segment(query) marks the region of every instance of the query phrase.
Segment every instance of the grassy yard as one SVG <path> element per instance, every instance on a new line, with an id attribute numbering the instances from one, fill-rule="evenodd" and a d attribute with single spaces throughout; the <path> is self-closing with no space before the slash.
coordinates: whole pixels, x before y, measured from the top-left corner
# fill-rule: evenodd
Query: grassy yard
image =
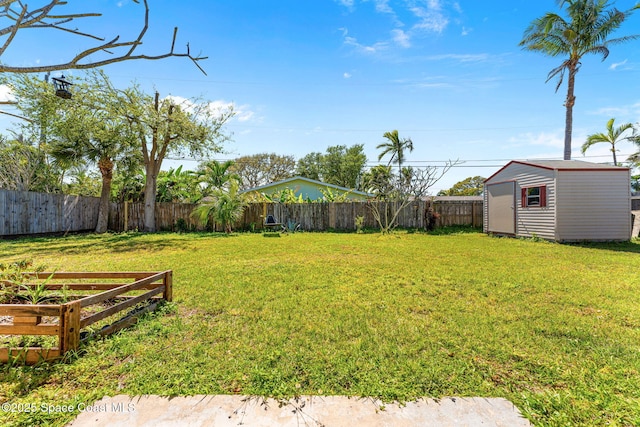
<path id="1" fill-rule="evenodd" d="M 563 245 L 522 240 L 494 238 L 475 233 L 441 235 L 411 234 L 392 235 L 299 233 L 270 239 L 256 233 L 227 236 L 212 234 L 179 234 L 79 236 L 0 242 L 0 260 L 29 258 L 58 271 L 174 270 L 174 302 L 132 328 L 83 346 L 79 354 L 63 363 L 30 367 L 0 367 L 0 402 L 64 405 L 88 404 L 106 395 L 127 394 L 191 395 L 196 394 L 233 394 L 288 396 L 300 394 L 374 396 L 387 400 L 409 400 L 417 397 L 470 396 L 504 397 L 512 401 L 535 425 L 640 425 L 640 243 L 587 245 Z M 39 412 L 32 414 L 0 412 L 0 425 L 62 425 L 74 415 Z"/>

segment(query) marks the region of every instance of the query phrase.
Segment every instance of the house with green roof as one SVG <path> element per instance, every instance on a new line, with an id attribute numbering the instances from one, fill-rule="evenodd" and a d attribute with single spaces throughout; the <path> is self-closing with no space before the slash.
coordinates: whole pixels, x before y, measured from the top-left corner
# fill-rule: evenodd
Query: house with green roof
<path id="1" fill-rule="evenodd" d="M 249 194 L 256 194 L 270 196 L 277 194 L 281 194 L 285 191 L 292 191 L 296 198 L 300 198 L 305 201 L 311 201 L 326 200 L 326 196 L 330 195 L 336 198 L 344 198 L 350 201 L 365 201 L 373 196 L 368 193 L 360 191 L 299 176 L 298 176 L 264 185 L 243 190 L 242 193 Z"/>

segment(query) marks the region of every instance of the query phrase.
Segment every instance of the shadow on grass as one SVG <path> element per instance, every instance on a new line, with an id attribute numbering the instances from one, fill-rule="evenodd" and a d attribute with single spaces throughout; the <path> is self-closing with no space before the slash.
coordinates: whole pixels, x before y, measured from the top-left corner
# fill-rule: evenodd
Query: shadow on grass
<path id="1" fill-rule="evenodd" d="M 573 243 L 566 243 L 567 246 L 572 246 L 591 249 L 608 250 L 608 251 L 621 252 L 640 253 L 640 239 L 635 239 L 629 242 L 595 242 Z"/>
<path id="2" fill-rule="evenodd" d="M 75 254 L 89 251 L 93 249 L 101 251 L 106 250 L 119 253 L 142 249 L 149 251 L 160 251 L 164 249 L 184 249 L 193 247 L 193 239 L 232 238 L 238 235 L 230 234 L 209 232 L 177 233 L 170 232 L 146 233 L 130 232 L 128 233 L 106 234 L 83 234 L 61 237 L 29 237 L 6 241 L 6 245 L 0 245 L 0 257 L 5 252 L 7 256 L 26 256 L 30 257 L 55 252 L 62 254 Z M 6 249 L 4 252 L 2 246 Z"/>
<path id="3" fill-rule="evenodd" d="M 482 233 L 482 227 L 464 226 L 444 226 L 428 232 L 426 233 L 430 235 L 441 236 L 453 235 L 468 234 L 473 234 Z"/>

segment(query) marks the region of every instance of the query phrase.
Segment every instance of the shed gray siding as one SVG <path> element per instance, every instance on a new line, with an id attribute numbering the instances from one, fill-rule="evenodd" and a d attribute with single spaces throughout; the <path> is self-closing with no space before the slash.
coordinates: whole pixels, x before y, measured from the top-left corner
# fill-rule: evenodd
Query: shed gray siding
<path id="1" fill-rule="evenodd" d="M 557 205 L 556 241 L 606 241 L 617 240 L 622 241 L 629 240 L 631 236 L 631 208 L 629 184 L 630 177 L 628 172 L 620 171 L 559 171 L 557 181 L 558 191 L 562 196 Z"/>
<path id="2" fill-rule="evenodd" d="M 493 176 L 486 184 L 510 181 L 516 181 L 515 195 L 516 199 L 516 237 L 539 237 L 551 240 L 555 239 L 554 229 L 555 225 L 555 204 L 556 198 L 555 179 L 555 171 L 518 163 L 513 163 Z M 547 200 L 546 207 L 538 207 L 522 208 L 521 189 L 536 186 L 547 186 Z M 485 190 L 485 204 L 484 227 L 486 232 L 488 225 L 488 216 Z"/>
<path id="3" fill-rule="evenodd" d="M 516 206 L 517 212 L 516 219 L 516 235 L 520 237 L 538 237 L 551 240 L 555 238 L 554 230 L 556 219 L 556 198 L 555 171 L 551 170 L 538 168 L 526 165 L 514 164 L 522 169 L 518 175 L 517 182 L 516 196 L 517 200 Z M 521 188 L 536 187 L 539 186 L 546 186 L 546 207 L 522 207 L 522 201 Z"/>

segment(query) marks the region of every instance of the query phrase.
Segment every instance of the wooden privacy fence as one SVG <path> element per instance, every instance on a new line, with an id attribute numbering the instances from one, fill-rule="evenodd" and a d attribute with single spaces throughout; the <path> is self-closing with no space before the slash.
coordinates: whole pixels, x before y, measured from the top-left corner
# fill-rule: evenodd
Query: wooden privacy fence
<path id="1" fill-rule="evenodd" d="M 0 189 L 0 236 L 12 236 L 91 231 L 96 228 L 99 206 L 99 198 L 6 190 Z M 238 230 L 261 229 L 266 215 L 273 214 L 282 224 L 291 221 L 301 224 L 301 229 L 309 231 L 342 230 L 354 230 L 356 217 L 364 217 L 364 227 L 376 228 L 377 226 L 368 204 L 379 202 L 346 202 L 342 203 L 317 203 L 285 204 L 253 203 L 247 207 L 242 218 L 234 227 Z M 482 226 L 482 200 L 449 200 L 437 197 L 435 201 L 427 200 L 414 201 L 405 208 L 398 217 L 398 225 L 403 228 L 425 228 L 425 212 L 433 204 L 433 210 L 440 215 L 435 226 L 464 225 Z M 196 205 L 175 203 L 157 203 L 155 216 L 157 229 L 163 231 L 200 230 L 205 229 L 190 215 Z M 109 229 L 116 232 L 144 229 L 144 203 L 110 203 Z M 213 225 L 217 231 L 223 231 L 219 225 Z"/>
<path id="2" fill-rule="evenodd" d="M 97 224 L 99 204 L 99 199 L 94 197 L 88 197 L 20 191 L 16 191 L 0 189 L 0 236 L 9 236 L 54 233 L 61 233 L 94 230 Z"/>
<path id="3" fill-rule="evenodd" d="M 369 205 L 377 203 L 382 210 L 381 202 L 345 202 L 343 203 L 299 203 L 291 204 L 269 203 L 252 203 L 247 206 L 241 219 L 233 229 L 240 230 L 262 229 L 264 220 L 267 215 L 272 215 L 283 224 L 290 222 L 300 224 L 300 229 L 307 231 L 320 231 L 333 230 L 350 231 L 356 229 L 356 217 L 363 217 L 363 226 L 369 228 L 378 227 Z M 400 228 L 426 228 L 426 212 L 432 205 L 434 211 L 440 215 L 435 226 L 470 225 L 478 227 L 482 225 L 482 200 L 420 200 L 409 203 L 400 213 L 397 222 Z M 205 228 L 190 216 L 196 204 L 156 203 L 156 226 L 158 230 L 176 231 L 183 230 L 201 230 Z M 143 203 L 111 203 L 109 229 L 116 231 L 143 229 Z M 209 225 L 208 229 L 214 228 L 218 231 L 223 231 L 219 225 Z M 394 203 L 389 203 L 389 207 L 393 209 Z"/>
<path id="4" fill-rule="evenodd" d="M 38 286 L 45 286 L 48 300 L 64 298 L 72 301 L 56 304 L 0 304 L 0 335 L 39 335 L 57 336 L 58 346 L 50 348 L 35 347 L 21 348 L 0 348 L 0 363 L 16 360 L 22 363 L 33 364 L 40 361 L 57 359 L 68 351 L 77 349 L 80 342 L 93 336 L 107 335 L 135 323 L 139 316 L 156 308 L 159 301 L 172 301 L 172 270 L 161 272 L 79 272 L 27 273 L 33 282 L 25 286 L 31 289 L 38 289 Z M 87 333 L 81 334 L 81 330 L 135 306 L 138 308 L 114 322 L 104 326 L 93 334 Z M 66 293 L 70 291 L 80 291 L 86 293 L 80 296 L 58 295 L 52 296 L 50 291 L 62 291 Z M 85 282 L 87 280 L 106 279 L 105 283 Z M 123 279 L 133 279 L 133 283 L 122 283 Z M 134 292 L 146 289 L 144 293 Z M 101 291 L 92 294 L 89 291 Z"/>

